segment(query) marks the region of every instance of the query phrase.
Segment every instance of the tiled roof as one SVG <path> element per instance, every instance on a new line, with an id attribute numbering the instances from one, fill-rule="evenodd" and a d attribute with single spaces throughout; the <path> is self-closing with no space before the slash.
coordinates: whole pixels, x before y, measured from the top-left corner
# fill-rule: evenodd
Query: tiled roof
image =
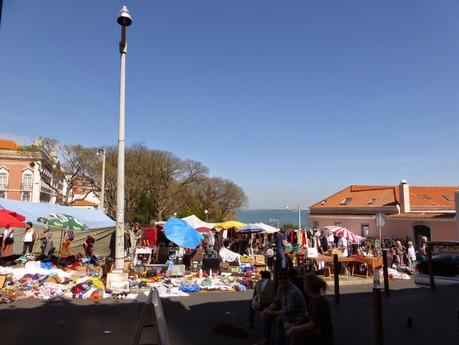
<path id="1" fill-rule="evenodd" d="M 404 213 L 389 215 L 388 218 L 395 219 L 448 219 L 452 219 L 455 217 L 455 213 L 419 213 L 412 212 L 408 213 Z"/>
<path id="2" fill-rule="evenodd" d="M 375 208 L 395 206 L 400 204 L 399 186 L 378 186 L 352 185 L 334 194 L 311 206 L 312 209 L 331 208 L 342 208 L 346 209 L 353 208 Z M 411 211 L 442 210 L 455 210 L 454 194 L 459 187 L 451 186 L 410 186 L 410 199 Z"/>
<path id="3" fill-rule="evenodd" d="M 78 200 L 76 201 L 75 201 L 70 205 L 75 206 L 90 206 L 94 207 L 98 205 L 94 203 L 86 200 Z"/>
<path id="4" fill-rule="evenodd" d="M 7 150 L 17 150 L 20 146 L 14 140 L 4 139 L 0 139 L 0 149 Z"/>

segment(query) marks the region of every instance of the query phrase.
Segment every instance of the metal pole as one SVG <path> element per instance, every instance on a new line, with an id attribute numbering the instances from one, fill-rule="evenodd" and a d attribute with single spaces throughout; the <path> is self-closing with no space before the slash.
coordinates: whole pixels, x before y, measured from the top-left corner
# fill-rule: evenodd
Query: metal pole
<path id="1" fill-rule="evenodd" d="M 124 206 L 125 202 L 124 198 L 125 178 L 125 66 L 127 50 L 126 33 L 126 27 L 122 26 L 120 49 L 120 87 L 119 110 L 119 123 L 118 146 L 118 158 L 117 181 L 117 202 L 116 225 L 116 237 L 115 260 L 115 269 L 124 269 L 124 259 L 125 255 L 124 250 Z"/>
<path id="2" fill-rule="evenodd" d="M 339 304 L 340 298 L 339 279 L 339 265 L 338 256 L 339 255 L 335 254 L 333 256 L 333 260 L 334 280 L 334 285 L 335 303 L 338 304 Z"/>
<path id="3" fill-rule="evenodd" d="M 428 261 L 428 268 L 430 284 L 431 289 L 435 289 L 435 283 L 433 265 L 431 248 L 430 246 L 426 246 L 427 257 Z"/>
<path id="4" fill-rule="evenodd" d="M 299 204 L 298 207 L 298 221 L 299 227 L 297 228 L 301 229 L 301 209 Z"/>
<path id="5" fill-rule="evenodd" d="M 374 327 L 375 341 L 375 345 L 382 345 L 384 344 L 383 333 L 383 326 L 382 307 L 381 292 L 379 288 L 373 288 L 373 298 L 374 320 Z"/>
<path id="6" fill-rule="evenodd" d="M 383 250 L 382 252 L 383 258 L 383 268 L 384 286 L 384 290 L 386 298 L 390 294 L 389 287 L 388 269 L 387 256 L 387 250 Z"/>
<path id="7" fill-rule="evenodd" d="M 379 242 L 380 240 L 381 247 L 382 249 L 382 227 L 380 226 L 378 226 L 379 232 Z"/>
<path id="8" fill-rule="evenodd" d="M 99 206 L 99 209 L 105 212 L 105 206 L 104 202 L 105 196 L 105 173 L 106 155 L 106 150 L 104 147 L 102 151 L 103 157 L 102 166 L 102 170 L 101 189 L 101 202 Z"/>

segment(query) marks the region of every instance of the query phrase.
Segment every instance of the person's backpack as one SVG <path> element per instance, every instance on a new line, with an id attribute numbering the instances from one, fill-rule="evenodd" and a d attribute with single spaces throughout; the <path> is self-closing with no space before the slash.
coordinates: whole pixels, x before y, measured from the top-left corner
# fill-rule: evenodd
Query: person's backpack
<path id="1" fill-rule="evenodd" d="M 74 231 L 69 229 L 67 231 L 67 239 L 71 241 L 75 240 L 74 239 Z"/>

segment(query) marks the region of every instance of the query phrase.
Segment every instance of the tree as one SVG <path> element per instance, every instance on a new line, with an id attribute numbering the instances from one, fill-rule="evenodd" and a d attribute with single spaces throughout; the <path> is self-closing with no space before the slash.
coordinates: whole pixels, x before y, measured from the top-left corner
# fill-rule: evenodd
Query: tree
<path id="1" fill-rule="evenodd" d="M 184 196 L 184 201 L 187 208 L 194 210 L 194 213 L 202 217 L 204 210 L 208 210 L 210 219 L 216 221 L 224 220 L 232 218 L 245 204 L 247 202 L 247 198 L 243 190 L 233 182 L 226 179 L 215 177 L 205 177 L 190 186 Z"/>
<path id="2" fill-rule="evenodd" d="M 62 167 L 64 171 L 64 178 L 66 182 L 64 193 L 64 204 L 67 205 L 72 201 L 84 200 L 90 193 L 98 193 L 100 190 L 98 183 L 96 168 L 98 166 L 97 149 L 93 148 L 87 148 L 80 145 L 61 145 Z M 85 186 L 85 194 L 78 198 L 74 198 L 70 200 L 73 188 L 78 181 L 81 181 Z"/>

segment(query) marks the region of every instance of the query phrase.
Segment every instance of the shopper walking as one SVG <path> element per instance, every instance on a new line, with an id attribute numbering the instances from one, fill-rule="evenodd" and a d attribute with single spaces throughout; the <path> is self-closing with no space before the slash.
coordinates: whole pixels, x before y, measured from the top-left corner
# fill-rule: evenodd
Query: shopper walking
<path id="1" fill-rule="evenodd" d="M 31 222 L 27 222 L 26 224 L 26 228 L 23 240 L 23 248 L 22 255 L 33 253 L 33 247 L 37 236 L 34 228 L 32 223 Z"/>
<path id="2" fill-rule="evenodd" d="M 63 257 L 67 256 L 71 256 L 72 254 L 70 247 L 72 242 L 74 239 L 74 231 L 69 228 L 67 228 L 64 235 L 64 239 L 60 252 L 60 256 Z"/>
<path id="3" fill-rule="evenodd" d="M 13 228 L 9 225 L 8 224 L 5 228 L 3 233 L 1 257 L 7 257 L 13 255 L 14 234 L 14 228 Z"/>
<path id="4" fill-rule="evenodd" d="M 407 255 L 409 266 L 409 267 L 410 272 L 413 272 L 416 264 L 416 255 L 414 246 L 412 241 L 408 241 Z"/>
<path id="5" fill-rule="evenodd" d="M 91 258 L 94 254 L 94 244 L 96 241 L 95 234 L 89 234 L 83 242 L 83 248 L 85 251 L 86 256 L 87 258 Z"/>
<path id="6" fill-rule="evenodd" d="M 53 251 L 53 245 L 52 234 L 49 226 L 45 226 L 44 231 L 40 237 L 41 245 L 40 243 L 41 254 L 47 256 L 52 255 Z"/>
<path id="7" fill-rule="evenodd" d="M 403 263 L 404 256 L 406 249 L 402 244 L 401 241 L 397 240 L 393 248 L 393 252 L 395 260 L 394 261 L 395 264 L 397 269 L 400 269 L 404 262 Z"/>

